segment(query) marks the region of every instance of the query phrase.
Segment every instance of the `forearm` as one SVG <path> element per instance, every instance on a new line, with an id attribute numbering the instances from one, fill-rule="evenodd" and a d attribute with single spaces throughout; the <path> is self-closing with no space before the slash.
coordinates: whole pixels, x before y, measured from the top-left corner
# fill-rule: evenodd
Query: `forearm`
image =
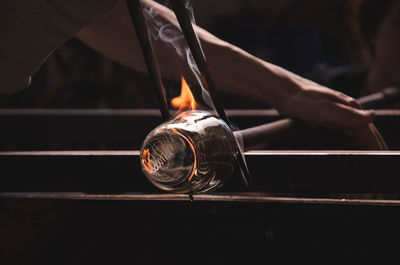
<path id="1" fill-rule="evenodd" d="M 294 94 L 297 89 L 295 79 L 299 77 L 275 65 L 270 64 L 230 44 L 220 41 L 216 42 L 212 41 L 208 38 L 201 38 L 203 41 L 203 45 L 211 73 L 215 80 L 217 88 L 232 93 L 267 103 L 278 108 L 284 104 L 284 99 Z"/>
<path id="2" fill-rule="evenodd" d="M 203 46 L 209 68 L 218 89 L 266 102 L 274 107 L 283 115 L 298 118 L 315 125 L 322 125 L 343 130 L 349 132 L 357 128 L 368 125 L 374 118 L 374 112 L 356 109 L 360 107 L 358 102 L 352 98 L 303 78 L 284 69 L 255 57 L 239 48 L 219 39 L 201 28 L 195 27 Z M 116 61 L 135 70 L 146 72 L 146 68 L 133 25 L 125 1 L 121 0 L 107 16 L 78 33 L 77 37 L 103 54 Z M 159 36 L 153 43 L 162 73 L 169 75 L 173 72 L 179 74 L 193 78 L 187 63 L 185 56 L 178 56 Z M 152 8 L 157 15 L 152 21 L 157 20 L 156 26 L 172 24 L 178 26 L 175 16 L 173 11 L 153 1 L 145 0 L 143 4 L 147 9 Z M 173 63 L 178 59 L 178 63 Z"/>

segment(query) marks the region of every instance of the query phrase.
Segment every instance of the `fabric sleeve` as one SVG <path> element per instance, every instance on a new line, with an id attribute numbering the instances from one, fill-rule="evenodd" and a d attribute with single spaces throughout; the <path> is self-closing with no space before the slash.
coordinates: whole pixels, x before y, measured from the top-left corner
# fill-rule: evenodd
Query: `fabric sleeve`
<path id="1" fill-rule="evenodd" d="M 0 92 L 4 92 L 9 93 L 21 90 L 29 86 L 31 77 L 45 60 L 52 52 L 66 41 L 71 38 L 81 29 L 104 16 L 116 4 L 117 0 L 17 0 L 2 0 L 0 11 Z"/>

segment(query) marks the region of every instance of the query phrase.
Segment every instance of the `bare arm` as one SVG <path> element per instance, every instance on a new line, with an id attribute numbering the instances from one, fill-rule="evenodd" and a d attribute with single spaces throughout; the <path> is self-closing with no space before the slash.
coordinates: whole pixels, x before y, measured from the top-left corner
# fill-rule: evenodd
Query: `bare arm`
<path id="1" fill-rule="evenodd" d="M 203 29 L 196 27 L 197 32 L 202 43 L 212 75 L 218 89 L 264 101 L 274 107 L 283 115 L 298 118 L 310 124 L 321 125 L 363 135 L 370 133 L 370 124 L 374 118 L 374 112 L 370 110 L 361 110 L 357 101 L 350 97 L 303 78 L 284 69 L 255 57 L 241 49 L 219 39 Z M 109 14 L 96 23 L 85 28 L 78 33 L 77 37 L 106 56 L 118 62 L 135 70 L 145 72 L 145 66 L 136 36 L 125 1 L 120 1 Z M 153 7 L 160 17 L 167 22 L 178 25 L 174 13 L 169 9 L 153 1 L 145 0 L 142 4 Z M 171 60 L 167 46 L 155 43 L 160 59 L 160 67 L 167 69 Z"/>

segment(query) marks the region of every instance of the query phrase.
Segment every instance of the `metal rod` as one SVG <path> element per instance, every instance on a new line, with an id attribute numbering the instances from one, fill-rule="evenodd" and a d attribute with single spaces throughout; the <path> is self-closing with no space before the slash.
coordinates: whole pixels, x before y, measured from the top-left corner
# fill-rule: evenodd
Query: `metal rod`
<path id="1" fill-rule="evenodd" d="M 288 119 L 283 119 L 273 122 L 256 126 L 241 130 L 235 131 L 234 132 L 235 137 L 243 139 L 245 149 L 267 141 L 270 142 L 276 139 L 281 138 L 298 133 L 307 129 L 306 125 L 300 121 L 286 118 Z"/>
<path id="2" fill-rule="evenodd" d="M 209 71 L 205 56 L 203 52 L 191 22 L 190 17 L 182 0 L 171 0 L 171 4 L 173 8 L 178 21 L 182 31 L 189 46 L 192 53 L 194 59 L 201 74 L 206 87 L 210 95 L 219 117 L 229 124 L 229 122 L 223 106 L 222 101 L 218 97 L 216 91 L 214 82 Z"/>
<path id="3" fill-rule="evenodd" d="M 136 31 L 137 37 L 139 41 L 148 71 L 153 84 L 154 90 L 156 94 L 158 101 L 163 120 L 167 120 L 171 117 L 169 110 L 165 90 L 163 86 L 160 72 L 156 58 L 155 59 L 153 48 L 150 39 L 145 19 L 142 12 L 142 7 L 139 0 L 136 0 L 129 3 L 128 7 L 132 21 Z"/>
<path id="4" fill-rule="evenodd" d="M 218 98 L 213 80 L 209 71 L 205 56 L 201 48 L 199 41 L 195 32 L 192 25 L 190 18 L 185 5 L 182 0 L 171 0 L 171 3 L 180 26 L 183 33 L 190 49 L 192 53 L 194 59 L 200 72 L 204 83 L 210 95 L 216 110 L 219 117 L 223 120 L 231 127 L 230 123 L 226 114 L 221 100 Z M 236 143 L 237 148 L 238 156 L 237 162 L 241 172 L 242 177 L 245 183 L 249 189 L 252 189 L 252 181 L 251 176 L 247 167 L 246 161 L 243 152 L 240 147 L 237 138 Z"/>
<path id="5" fill-rule="evenodd" d="M 362 97 L 358 99 L 363 108 L 375 108 L 387 105 L 393 103 L 394 103 L 399 100 L 400 96 L 400 88 L 396 87 L 388 87 L 386 88 L 381 90 L 381 91 L 368 95 Z"/>

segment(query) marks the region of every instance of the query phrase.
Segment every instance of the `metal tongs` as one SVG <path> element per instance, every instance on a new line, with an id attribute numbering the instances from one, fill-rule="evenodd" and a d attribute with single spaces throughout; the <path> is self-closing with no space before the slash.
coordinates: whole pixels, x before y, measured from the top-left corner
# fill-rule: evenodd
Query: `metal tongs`
<path id="1" fill-rule="evenodd" d="M 258 143 L 298 132 L 308 128 L 303 122 L 291 119 L 283 119 L 273 122 L 238 131 L 234 131 L 232 126 L 226 114 L 221 100 L 218 98 L 213 80 L 209 71 L 206 59 L 192 25 L 188 11 L 183 0 L 171 0 L 172 6 L 182 31 L 191 51 L 206 87 L 213 103 L 218 116 L 229 125 L 235 135 L 237 152 L 239 154 L 237 160 L 243 180 L 248 188 L 252 189 L 252 181 L 250 173 L 248 169 L 243 151 L 237 139 L 242 139 L 245 146 L 250 146 Z M 165 90 L 163 86 L 159 68 L 155 56 L 140 2 L 140 0 L 137 0 L 130 3 L 129 9 L 146 64 L 149 73 L 154 87 L 159 104 L 162 116 L 165 121 L 171 117 L 169 110 Z M 382 106 L 400 99 L 400 89 L 395 87 L 390 87 L 378 92 L 358 99 L 362 106 L 366 108 L 372 108 Z M 382 142 L 384 143 L 383 137 Z"/>
<path id="2" fill-rule="evenodd" d="M 191 51 L 207 90 L 215 107 L 218 117 L 224 121 L 232 130 L 233 128 L 225 112 L 222 102 L 217 95 L 214 82 L 209 71 L 205 56 L 202 49 L 191 22 L 190 17 L 183 0 L 171 0 L 172 6 L 182 31 Z M 143 15 L 140 0 L 133 1 L 129 9 L 137 35 L 145 60 L 158 100 L 163 119 L 168 120 L 170 116 L 165 90 L 163 86 L 159 68 L 154 53 L 150 39 L 145 19 Z M 238 156 L 237 162 L 241 172 L 242 177 L 247 187 L 251 190 L 251 176 L 248 169 L 243 151 L 240 147 L 238 140 L 236 138 L 236 145 Z"/>

